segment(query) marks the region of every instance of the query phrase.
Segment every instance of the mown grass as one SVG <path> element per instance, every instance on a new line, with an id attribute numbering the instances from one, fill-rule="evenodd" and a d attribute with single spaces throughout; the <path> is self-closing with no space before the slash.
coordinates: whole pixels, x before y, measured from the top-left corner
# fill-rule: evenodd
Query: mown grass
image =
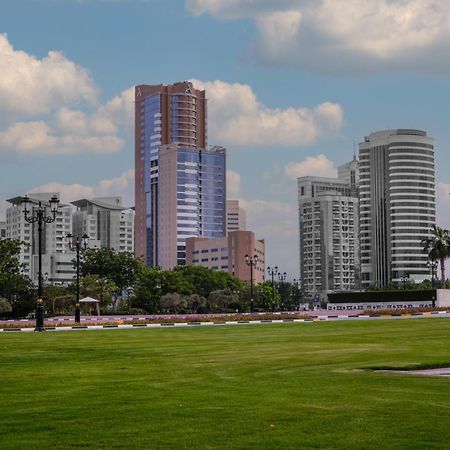
<path id="1" fill-rule="evenodd" d="M 380 366 L 412 366 L 418 364 L 434 364 L 450 360 L 450 319 L 421 319 L 414 320 L 339 322 L 150 329 L 0 334 L 0 448 L 10 449 L 121 448 L 171 449 L 240 448 L 312 449 L 317 448 L 368 449 L 399 449 L 450 448 L 450 380 L 443 378 L 377 373 L 362 368 Z"/>

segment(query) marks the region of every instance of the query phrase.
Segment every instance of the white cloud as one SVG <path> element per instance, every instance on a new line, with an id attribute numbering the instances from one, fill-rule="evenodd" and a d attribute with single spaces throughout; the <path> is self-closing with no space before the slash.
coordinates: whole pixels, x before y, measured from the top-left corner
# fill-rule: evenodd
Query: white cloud
<path id="1" fill-rule="evenodd" d="M 241 179 L 240 174 L 232 170 L 227 170 L 226 173 L 226 179 L 227 197 L 229 198 L 233 198 L 238 196 L 241 195 Z"/>
<path id="2" fill-rule="evenodd" d="M 219 19 L 234 19 L 249 17 L 255 22 L 257 32 L 253 46 L 258 60 L 264 63 L 295 65 L 315 70 L 348 72 L 405 71 L 448 73 L 450 69 L 447 50 L 450 37 L 450 2 L 441 0 L 323 0 L 319 1 L 297 0 L 280 0 L 276 2 L 267 0 L 186 0 L 187 8 L 194 14 L 207 13 Z"/>
<path id="3" fill-rule="evenodd" d="M 208 133 L 216 142 L 226 145 L 246 146 L 250 145 L 267 146 L 299 146 L 311 144 L 321 136 L 337 132 L 343 124 L 343 112 L 340 105 L 328 102 L 323 103 L 312 109 L 291 107 L 286 109 L 270 108 L 259 102 L 249 85 L 237 83 L 228 83 L 221 81 L 204 82 L 197 80 L 192 80 L 196 88 L 207 90 L 209 126 Z"/>
<path id="4" fill-rule="evenodd" d="M 67 203 L 83 198 L 88 198 L 106 196 L 122 196 L 123 204 L 130 206 L 134 205 L 134 169 L 129 169 L 118 176 L 110 179 L 104 179 L 92 186 L 76 183 L 68 184 L 53 182 L 38 186 L 33 188 L 28 191 L 29 193 L 38 192 L 59 192 L 61 201 Z"/>
<path id="5" fill-rule="evenodd" d="M 436 185 L 436 209 L 437 215 L 436 219 L 437 225 L 443 228 L 450 229 L 450 183 L 438 182 Z"/>
<path id="6" fill-rule="evenodd" d="M 298 177 L 309 176 L 332 177 L 337 177 L 337 170 L 334 165 L 333 161 L 329 160 L 323 153 L 319 155 L 306 157 L 302 162 L 291 162 L 285 165 L 284 172 L 287 177 L 291 179 L 297 179 Z"/>
<path id="7" fill-rule="evenodd" d="M 99 121 L 99 123 L 108 123 L 119 128 L 120 126 L 124 127 L 129 131 L 134 130 L 134 87 L 130 87 L 119 94 L 105 104 L 101 106 L 93 116 L 93 121 Z"/>
<path id="8" fill-rule="evenodd" d="M 67 59 L 59 52 L 50 52 L 46 58 L 39 59 L 22 51 L 15 50 L 9 42 L 6 35 L 0 34 L 0 153 L 10 160 L 25 155 L 29 156 L 91 154 L 107 154 L 119 151 L 124 147 L 125 141 L 121 136 L 124 130 L 131 138 L 132 134 L 134 104 L 133 99 L 133 88 L 127 89 L 103 105 L 97 106 L 97 89 L 87 70 Z"/>
<path id="9" fill-rule="evenodd" d="M 72 126 L 72 132 L 68 134 L 60 134 L 57 130 L 53 130 L 47 122 L 43 121 L 21 122 L 15 123 L 3 131 L 0 131 L 0 151 L 8 152 L 12 150 L 16 156 L 31 155 L 67 155 L 85 153 L 110 153 L 115 152 L 123 147 L 124 141 L 116 135 L 99 135 L 86 133 L 76 129 L 84 126 L 83 124 L 84 118 L 82 113 L 76 115 L 77 119 Z"/>
<path id="10" fill-rule="evenodd" d="M 272 266 L 277 265 L 282 272 L 287 271 L 289 279 L 298 278 L 298 218 L 298 214 L 296 204 L 292 203 L 276 201 L 270 201 L 258 199 L 252 200 L 246 200 L 240 199 L 241 205 L 247 212 L 247 228 L 255 233 L 257 239 L 265 239 L 266 249 L 266 266 Z"/>
<path id="11" fill-rule="evenodd" d="M 78 101 L 84 101 L 93 105 L 97 99 L 97 89 L 86 69 L 65 58 L 62 52 L 50 51 L 46 57 L 39 59 L 20 50 L 15 50 L 9 42 L 6 34 L 0 34 L 0 111 L 12 114 L 38 115 L 47 113 L 64 105 L 74 104 Z"/>

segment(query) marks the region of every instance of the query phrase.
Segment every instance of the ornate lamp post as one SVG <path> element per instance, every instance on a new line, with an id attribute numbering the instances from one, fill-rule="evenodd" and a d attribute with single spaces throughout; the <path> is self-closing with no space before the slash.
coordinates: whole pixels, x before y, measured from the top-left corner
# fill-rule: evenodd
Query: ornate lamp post
<path id="1" fill-rule="evenodd" d="M 297 300 L 298 300 L 298 310 L 300 310 L 300 299 L 298 293 L 299 295 L 299 288 L 301 285 L 301 281 L 299 278 L 298 280 L 294 278 L 292 284 L 294 288 L 293 292 L 294 294 L 294 301 Z"/>
<path id="2" fill-rule="evenodd" d="M 275 311 L 275 297 L 274 282 L 274 278 L 278 273 L 278 266 L 276 266 L 272 268 L 271 267 L 267 267 L 268 273 L 270 277 L 271 275 L 272 294 L 272 311 Z"/>
<path id="3" fill-rule="evenodd" d="M 403 289 L 406 290 L 406 284 L 409 279 L 409 274 L 404 274 L 406 275 L 401 276 L 401 280 L 403 284 Z"/>
<path id="4" fill-rule="evenodd" d="M 284 305 L 282 292 L 281 289 L 281 283 L 282 283 L 286 280 L 287 274 L 286 272 L 281 273 L 280 271 L 278 274 L 279 285 L 278 283 L 278 289 L 280 296 L 280 303 L 279 307 L 283 310 L 285 305 Z"/>
<path id="5" fill-rule="evenodd" d="M 65 236 L 68 241 L 68 246 L 71 251 L 76 251 L 76 294 L 75 317 L 75 322 L 80 323 L 81 317 L 79 299 L 80 301 L 79 271 L 80 261 L 80 251 L 86 250 L 88 246 L 89 241 L 89 237 L 86 233 L 81 238 L 77 237 L 74 241 L 73 236 L 70 232 Z"/>
<path id="6" fill-rule="evenodd" d="M 128 315 L 130 312 L 130 297 L 133 292 L 134 291 L 132 287 L 129 287 L 126 289 L 127 293 L 127 309 Z"/>
<path id="7" fill-rule="evenodd" d="M 431 260 L 427 262 L 427 266 L 430 268 L 431 272 L 431 287 L 433 291 L 434 289 L 434 284 L 435 286 L 434 280 L 436 279 L 438 263 L 439 262 Z M 433 295 L 432 302 L 432 306 L 434 309 L 435 305 L 435 293 Z"/>
<path id="8" fill-rule="evenodd" d="M 24 217 L 25 221 L 31 224 L 36 223 L 38 224 L 38 296 L 35 315 L 36 319 L 35 331 L 45 331 L 44 325 L 44 321 L 43 290 L 42 259 L 42 241 L 43 223 L 51 223 L 55 221 L 59 203 L 59 199 L 55 196 L 52 196 L 49 201 L 50 211 L 51 215 L 46 215 L 46 207 L 40 200 L 34 211 L 30 210 L 30 200 L 28 196 L 24 196 L 21 201 L 23 208 Z"/>
<path id="9" fill-rule="evenodd" d="M 259 259 L 257 254 L 256 256 L 256 254 L 252 257 L 247 254 L 246 253 L 245 258 L 246 263 L 250 268 L 250 298 L 250 311 L 253 312 L 254 305 L 253 294 L 253 267 L 256 267 L 256 263 L 257 264 Z"/>

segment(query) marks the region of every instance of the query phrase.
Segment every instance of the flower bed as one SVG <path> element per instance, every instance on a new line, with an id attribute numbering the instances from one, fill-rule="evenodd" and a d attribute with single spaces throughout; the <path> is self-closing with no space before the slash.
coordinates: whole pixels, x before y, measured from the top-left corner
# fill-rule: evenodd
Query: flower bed
<path id="1" fill-rule="evenodd" d="M 89 326 L 140 325 L 152 324 L 191 323 L 193 324 L 203 322 L 237 322 L 246 323 L 252 321 L 292 320 L 295 319 L 311 319 L 311 317 L 297 312 L 283 312 L 277 313 L 266 312 L 262 313 L 223 314 L 207 314 L 167 315 L 149 316 L 142 318 L 135 318 L 116 320 L 106 320 L 96 321 L 94 317 L 89 322 L 85 322 L 78 324 L 73 321 L 46 321 L 45 328 L 68 327 L 76 327 L 85 328 Z M 0 328 L 8 329 L 25 328 L 35 328 L 35 322 L 8 322 L 0 324 Z"/>
<path id="2" fill-rule="evenodd" d="M 371 316 L 388 315 L 392 315 L 396 316 L 404 314 L 411 314 L 427 312 L 440 311 L 445 311 L 449 309 L 445 307 L 418 307 L 416 308 L 393 309 L 371 310 L 363 310 L 362 314 Z"/>

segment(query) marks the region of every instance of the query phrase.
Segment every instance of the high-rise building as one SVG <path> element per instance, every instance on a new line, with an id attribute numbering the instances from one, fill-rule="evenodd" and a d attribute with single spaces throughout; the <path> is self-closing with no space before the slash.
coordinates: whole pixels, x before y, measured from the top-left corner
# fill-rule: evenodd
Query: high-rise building
<path id="1" fill-rule="evenodd" d="M 307 176 L 298 178 L 300 249 L 300 266 L 302 290 L 307 297 L 316 298 L 328 292 L 351 290 L 359 287 L 359 254 L 358 231 L 358 162 L 355 160 L 340 167 L 338 173 L 342 178 L 331 178 Z"/>
<path id="2" fill-rule="evenodd" d="M 158 226 L 154 234 L 152 263 L 165 269 L 172 268 L 177 265 L 184 265 L 186 260 L 185 240 L 189 237 L 203 237 L 214 238 L 226 235 L 226 219 L 225 215 L 226 195 L 226 150 L 222 147 L 213 147 L 209 149 L 186 147 L 174 143 L 167 145 L 161 145 L 159 152 L 159 175 L 158 188 L 156 193 Z"/>
<path id="3" fill-rule="evenodd" d="M 42 243 L 42 273 L 47 282 L 52 283 L 67 284 L 72 282 L 75 272 L 72 261 L 74 255 L 67 251 L 66 235 L 72 231 L 72 206 L 60 204 L 55 221 L 43 224 Z M 19 240 L 23 243 L 19 256 L 19 260 L 23 268 L 23 273 L 31 278 L 36 284 L 38 280 L 38 224 L 25 221 L 22 202 L 22 197 L 16 197 L 6 200 L 13 205 L 6 210 L 6 238 Z M 49 206 L 49 199 L 55 195 L 59 197 L 59 193 L 31 193 L 29 201 L 30 216 L 34 215 L 34 211 L 40 201 L 43 206 Z M 48 207 L 48 216 L 51 211 Z"/>
<path id="4" fill-rule="evenodd" d="M 134 252 L 134 212 L 125 206 L 123 206 L 121 197 L 100 197 L 91 199 L 80 199 L 71 203 L 77 207 L 77 211 L 73 214 L 73 236 L 80 237 L 84 234 L 89 235 L 89 246 L 92 248 L 108 247 L 120 252 L 126 251 L 130 252 Z"/>
<path id="5" fill-rule="evenodd" d="M 0 239 L 5 239 L 6 237 L 6 221 L 0 221 Z"/>
<path id="6" fill-rule="evenodd" d="M 211 239 L 198 237 L 198 238 L 193 237 L 186 240 L 186 263 L 192 265 L 199 265 L 213 270 L 228 271 L 228 272 L 244 281 L 251 281 L 250 267 L 246 263 L 245 255 L 258 256 L 258 260 L 253 270 L 253 280 L 254 284 L 262 283 L 265 279 L 265 245 L 264 240 L 257 240 L 252 231 L 240 231 L 230 231 L 227 236 Z"/>
<path id="7" fill-rule="evenodd" d="M 158 220 L 158 200 L 159 146 L 176 143 L 186 148 L 207 148 L 206 117 L 206 104 L 205 91 L 195 89 L 189 81 L 175 83 L 171 85 L 140 85 L 135 87 L 135 241 L 135 251 L 137 256 L 143 256 L 149 266 L 156 266 Z"/>
<path id="8" fill-rule="evenodd" d="M 364 287 L 376 284 L 383 287 L 392 282 L 400 283 L 406 276 L 417 283 L 431 277 L 427 265 L 427 256 L 423 251 L 422 240 L 431 236 L 431 228 L 435 221 L 435 185 L 434 140 L 425 131 L 410 129 L 395 129 L 371 133 L 359 146 L 360 176 L 360 221 L 361 243 L 361 271 L 362 283 Z"/>
<path id="9" fill-rule="evenodd" d="M 246 211 L 240 205 L 239 200 L 226 200 L 226 211 L 227 229 L 227 233 L 234 231 L 242 230 L 246 230 Z"/>

